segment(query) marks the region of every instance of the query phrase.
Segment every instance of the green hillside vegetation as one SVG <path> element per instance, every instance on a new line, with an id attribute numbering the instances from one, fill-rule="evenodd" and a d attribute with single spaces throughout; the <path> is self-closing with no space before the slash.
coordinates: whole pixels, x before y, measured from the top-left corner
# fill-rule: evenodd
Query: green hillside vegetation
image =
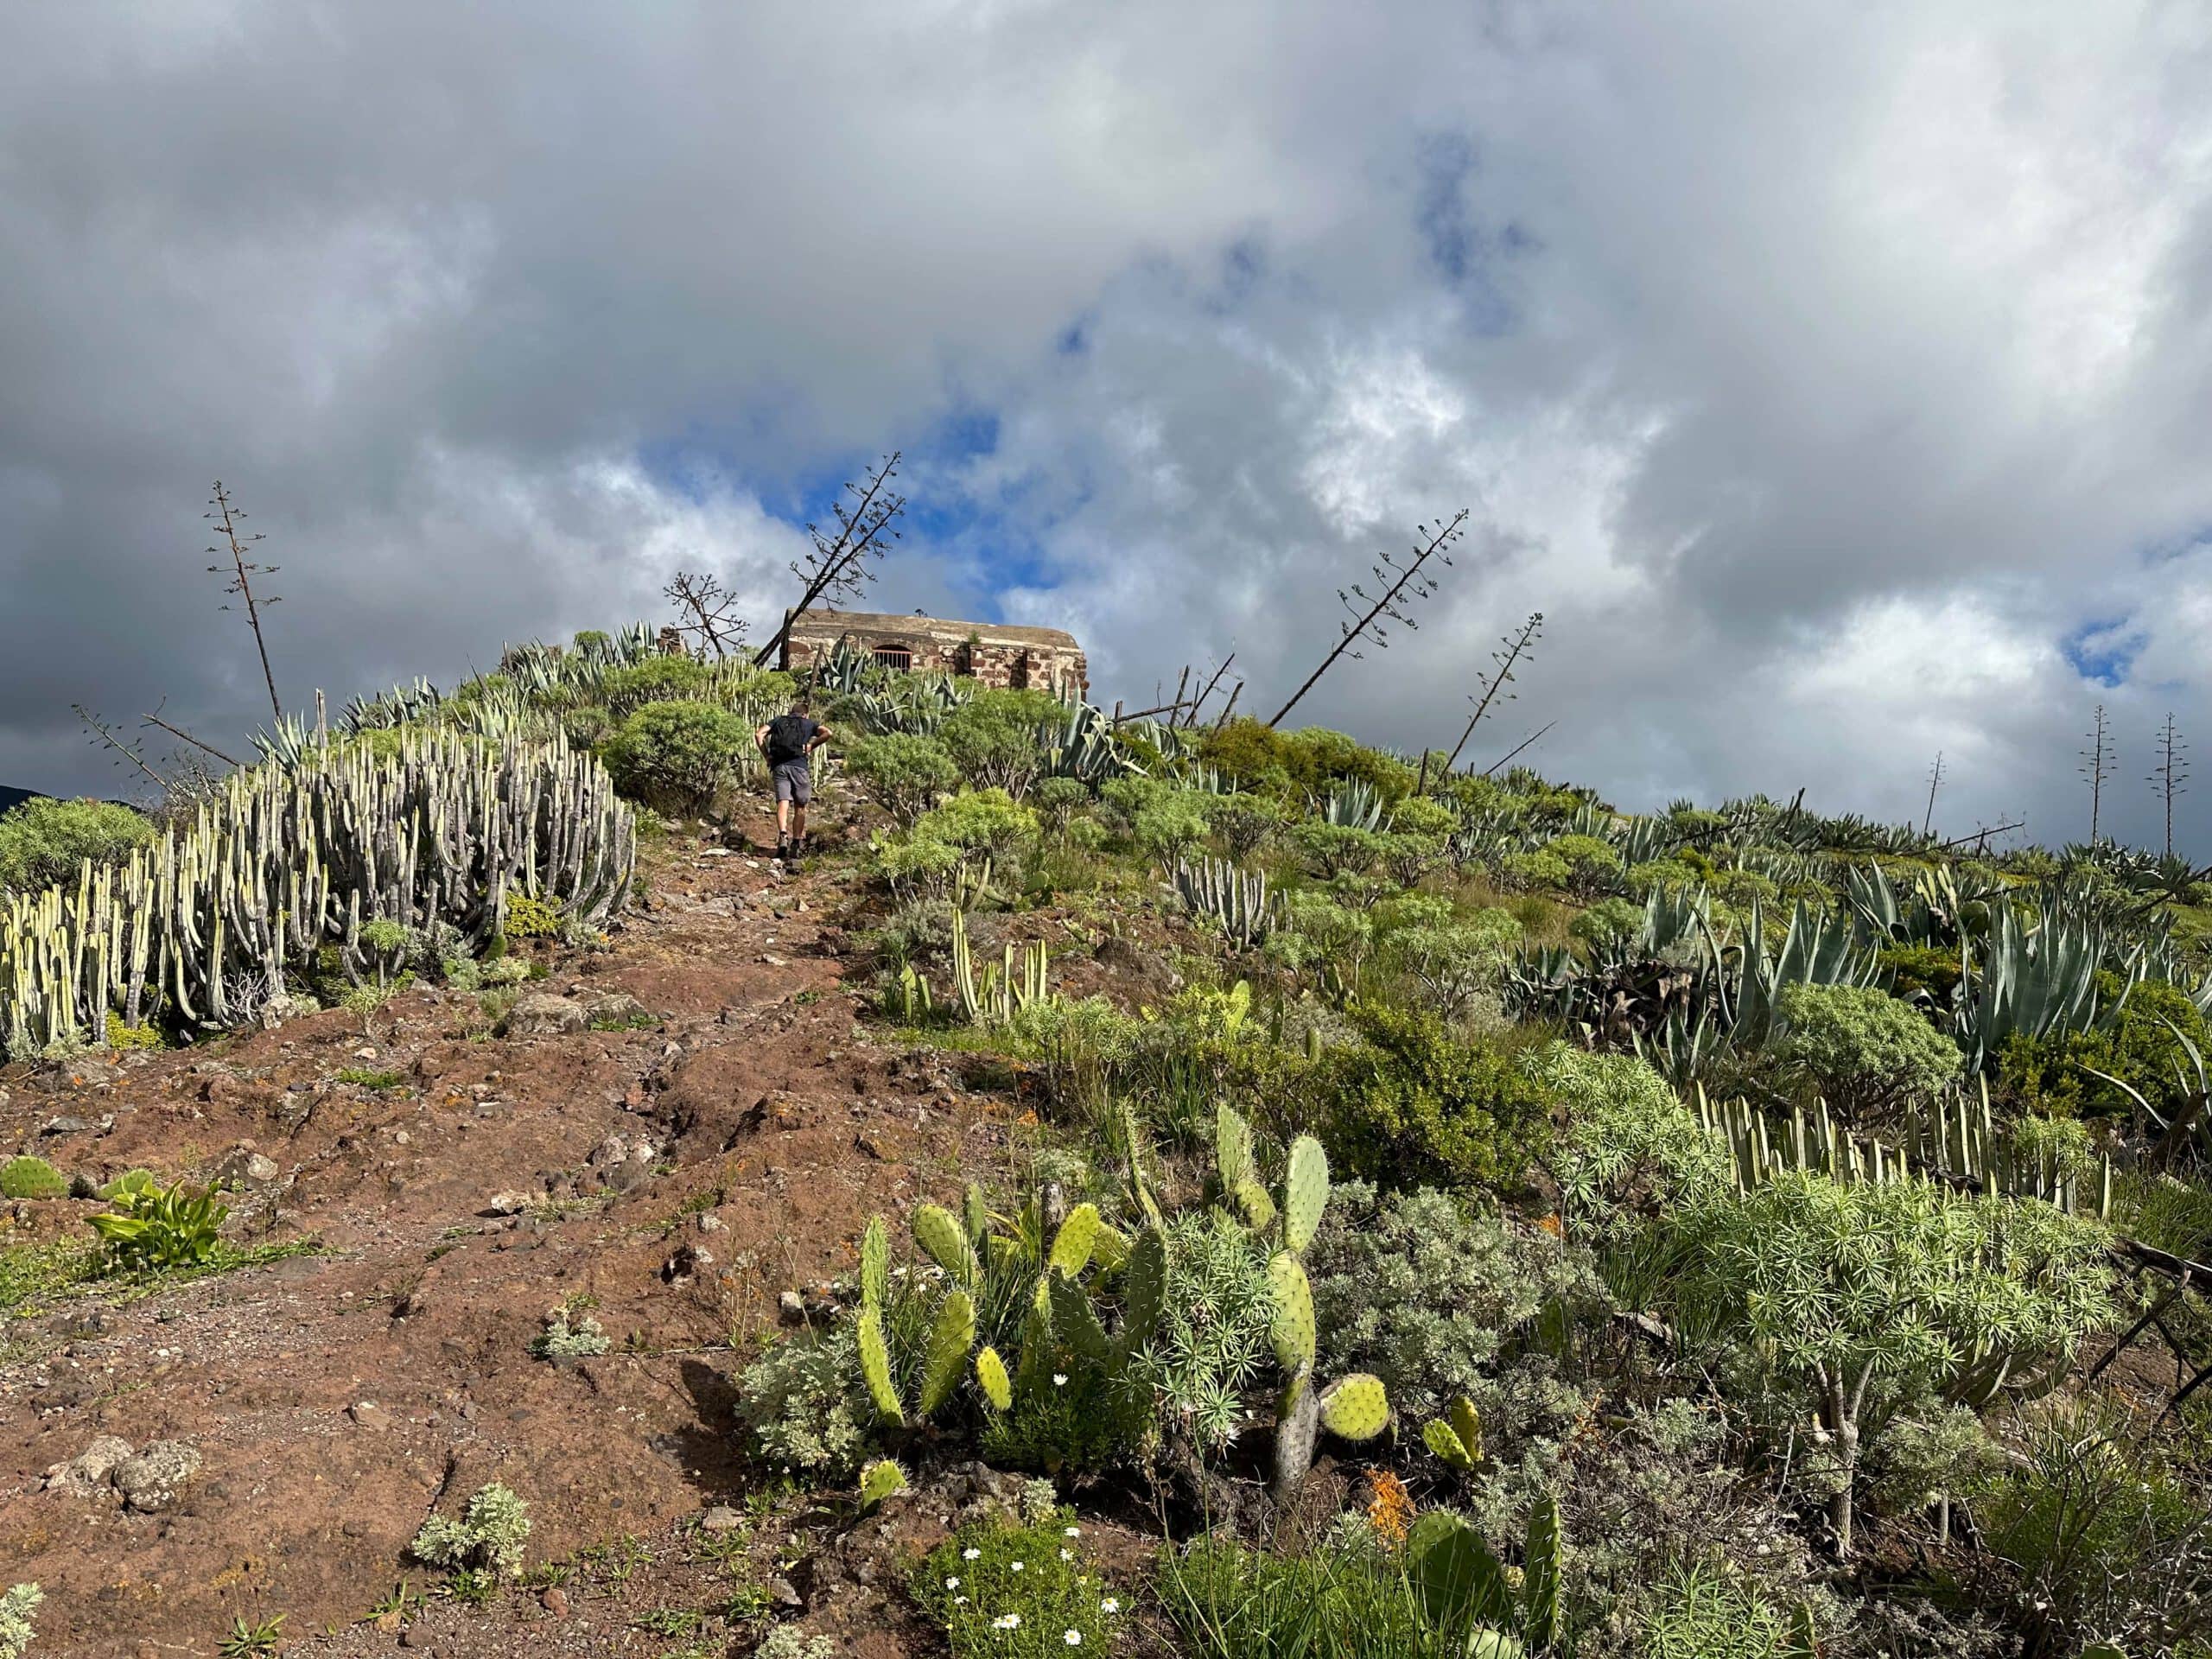
<path id="1" fill-rule="evenodd" d="M 1141 1611 L 1174 1650 L 1194 1655 L 1952 1656 L 2212 1655 L 2212 1387 L 2173 1398 L 2212 1357 L 2204 1282 L 2163 1268 L 2212 1256 L 2212 905 L 2188 868 L 2108 843 L 1965 855 L 1915 830 L 1753 798 L 1633 814 L 1524 768 L 1478 778 L 1324 730 L 1180 729 L 836 655 L 812 687 L 840 741 L 816 761 L 867 931 L 878 1035 L 992 1055 L 1034 1082 L 1024 1167 L 870 1226 L 848 1318 L 784 1340 L 743 1372 L 738 1429 L 763 1473 L 884 1493 L 898 1472 L 979 1458 L 1053 1481 L 1059 1498 L 1156 1516 L 1165 1534 L 1148 1577 L 1119 1585 L 999 1564 L 1033 1534 L 959 1535 L 916 1591 L 958 1654 L 1041 1653 L 1110 1640 Z M 300 727 L 270 734 L 264 775 L 376 808 L 473 789 L 458 822 L 488 821 L 531 792 L 581 829 L 534 893 L 495 864 L 432 898 L 391 872 L 355 916 L 343 849 L 322 850 L 333 924 L 283 941 L 308 995 L 373 995 L 407 974 L 468 980 L 505 953 L 507 888 L 587 931 L 626 897 L 632 812 L 719 813 L 763 781 L 749 733 L 792 693 L 788 676 L 655 653 L 645 628 L 523 649 L 450 695 L 409 687 L 349 707 L 327 748 Z M 122 1017 L 175 1033 L 214 1017 L 216 974 L 189 962 L 144 973 Z M 0 978 L 0 1033 L 36 1051 L 60 1027 Z M 19 960 L 36 957 L 35 894 L 10 900 Z M 2101 1373 L 2095 1363 L 2152 1303 L 2161 1320 Z M 1061 989 L 1085 957 L 1098 995 Z"/>

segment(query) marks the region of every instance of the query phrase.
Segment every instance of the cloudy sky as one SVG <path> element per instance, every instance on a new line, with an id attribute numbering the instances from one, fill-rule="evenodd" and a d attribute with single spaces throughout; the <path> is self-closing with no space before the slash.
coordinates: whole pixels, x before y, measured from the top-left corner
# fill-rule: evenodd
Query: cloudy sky
<path id="1" fill-rule="evenodd" d="M 838 480 L 898 446 L 914 512 L 875 601 L 1075 627 L 1108 703 L 1234 649 L 1248 706 L 1270 712 L 1335 635 L 1336 588 L 1462 505 L 1471 530 L 1417 631 L 1337 671 L 1300 713 L 1402 747 L 1452 741 L 1497 635 L 1541 608 L 1545 640 L 1482 758 L 1555 721 L 1532 759 L 1630 807 L 1758 789 L 1890 817 L 1917 817 L 1938 750 L 1948 778 L 1936 817 L 1955 832 L 2023 816 L 2053 842 L 2088 828 L 2075 751 L 2100 700 L 2121 748 L 2107 823 L 2155 836 L 2149 739 L 2164 714 L 2212 738 L 2212 0 L 1817 4 L 1019 0 L 614 4 L 92 3 L 14 10 L 0 109 L 0 784 L 118 790 L 70 711 L 80 701 L 128 725 L 154 704 L 231 744 L 267 712 L 250 640 L 206 568 L 204 500 L 219 476 L 248 510 L 282 599 L 269 627 L 280 690 L 296 702 L 490 664 L 505 641 L 652 614 L 675 569 L 717 570 L 765 617 Z M 2181 810 L 2178 839 L 2212 858 L 2212 770 Z"/>

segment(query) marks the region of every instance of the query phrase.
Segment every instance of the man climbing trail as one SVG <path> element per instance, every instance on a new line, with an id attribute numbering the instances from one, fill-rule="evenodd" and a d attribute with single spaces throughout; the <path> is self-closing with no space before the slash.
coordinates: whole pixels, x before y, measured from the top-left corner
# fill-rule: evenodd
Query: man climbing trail
<path id="1" fill-rule="evenodd" d="M 777 805 L 778 835 L 777 860 L 794 867 L 803 853 L 806 832 L 806 815 L 811 795 L 810 754 L 831 737 L 830 727 L 810 718 L 808 699 L 802 696 L 792 702 L 788 711 L 760 726 L 754 738 L 770 767 Z"/>

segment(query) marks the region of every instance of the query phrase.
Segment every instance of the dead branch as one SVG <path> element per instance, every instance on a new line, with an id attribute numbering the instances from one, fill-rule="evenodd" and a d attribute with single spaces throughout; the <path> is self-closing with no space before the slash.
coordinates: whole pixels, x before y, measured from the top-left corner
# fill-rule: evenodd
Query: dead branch
<path id="1" fill-rule="evenodd" d="M 1461 537 L 1469 510 L 1463 508 L 1414 550 L 1412 557 L 1402 568 L 1386 552 L 1372 569 L 1374 578 L 1389 584 L 1372 603 L 1359 583 L 1338 592 L 1341 604 L 1357 620 L 1340 626 L 1341 638 L 1306 681 L 1267 724 L 1276 728 L 1338 658 L 1362 639 L 1370 639 L 1380 649 L 1388 648 L 1389 638 L 1384 620 L 1417 629 L 1418 625 L 1403 607 L 1433 595 L 1437 584 L 1421 574 L 1432 557 L 1440 557 L 1447 567 L 1453 562 L 1445 550 Z M 1368 607 L 1363 613 L 1354 601 L 1355 597 Z M 1426 535 L 1430 530 L 1426 523 L 1418 528 Z M 1356 659 L 1363 657 L 1363 652 L 1351 651 Z"/>
<path id="2" fill-rule="evenodd" d="M 885 538 L 899 539 L 893 523 L 905 512 L 906 499 L 889 489 L 902 456 L 894 451 L 857 482 L 848 482 L 844 491 L 855 498 L 850 508 L 841 499 L 831 505 L 839 527 L 836 536 L 829 537 L 813 523 L 806 526 L 814 543 L 812 551 L 789 567 L 804 583 L 800 600 L 751 660 L 755 667 L 766 666 L 785 644 L 793 620 L 819 601 L 849 596 L 875 578 L 866 562 L 885 552 Z"/>
<path id="3" fill-rule="evenodd" d="M 220 556 L 226 551 L 232 560 L 232 578 L 224 591 L 242 596 L 256 642 L 275 719 L 281 723 L 283 715 L 267 652 L 259 607 L 282 601 L 279 594 L 257 601 L 250 583 L 251 575 L 274 575 L 278 569 L 251 563 L 246 558 L 246 546 L 265 538 L 258 533 L 242 537 L 237 526 L 247 515 L 233 505 L 221 480 L 215 481 L 210 505 L 215 510 L 202 516 L 217 523 L 225 543 L 223 547 L 210 546 L 206 551 Z M 211 574 L 223 574 L 219 563 L 207 567 Z"/>
<path id="4" fill-rule="evenodd" d="M 1530 653 L 1543 621 L 1541 612 L 1533 613 L 1516 634 L 1502 637 L 1500 643 L 1507 649 L 1491 653 L 1497 667 L 1495 673 L 1478 676 L 1483 691 L 1474 710 L 1459 741 L 1445 761 L 1440 777 L 1448 775 L 1478 724 L 1504 686 L 1514 679 L 1514 668 L 1522 658 Z M 1512 701 L 1517 694 L 1506 693 L 1506 701 Z"/>

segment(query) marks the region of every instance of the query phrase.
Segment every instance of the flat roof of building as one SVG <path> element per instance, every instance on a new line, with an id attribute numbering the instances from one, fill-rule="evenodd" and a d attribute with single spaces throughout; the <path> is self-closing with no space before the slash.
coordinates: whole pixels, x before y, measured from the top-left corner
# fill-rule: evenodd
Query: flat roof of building
<path id="1" fill-rule="evenodd" d="M 975 622 L 912 614 L 848 612 L 813 607 L 792 618 L 791 632 L 833 638 L 847 631 L 864 632 L 924 632 L 964 637 L 972 632 L 985 641 L 1004 641 L 1080 649 L 1072 633 L 1055 628 L 986 622 Z"/>

